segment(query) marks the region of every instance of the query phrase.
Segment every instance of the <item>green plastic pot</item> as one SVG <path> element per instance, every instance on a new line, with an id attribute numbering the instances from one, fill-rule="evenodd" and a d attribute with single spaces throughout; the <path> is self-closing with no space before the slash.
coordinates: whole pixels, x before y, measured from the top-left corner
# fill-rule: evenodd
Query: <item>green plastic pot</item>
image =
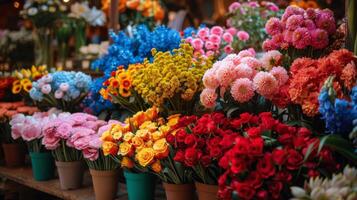
<path id="1" fill-rule="evenodd" d="M 125 171 L 124 172 L 124 176 L 126 179 L 126 183 L 129 200 L 154 200 L 155 192 L 155 178 L 153 175 L 146 173 L 133 173 Z"/>
<path id="2" fill-rule="evenodd" d="M 39 152 L 41 153 L 35 152 L 30 152 L 30 156 L 32 165 L 33 176 L 36 181 L 44 181 L 49 180 L 54 178 L 54 173 L 55 169 L 54 160 L 50 152 Z"/>

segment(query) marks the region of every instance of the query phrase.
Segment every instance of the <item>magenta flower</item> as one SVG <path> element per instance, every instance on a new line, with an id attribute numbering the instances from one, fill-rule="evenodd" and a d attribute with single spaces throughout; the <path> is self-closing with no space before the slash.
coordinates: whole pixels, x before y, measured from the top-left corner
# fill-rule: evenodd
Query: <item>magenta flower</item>
<path id="1" fill-rule="evenodd" d="M 326 30 L 329 34 L 331 34 L 335 33 L 336 29 L 336 25 L 334 17 L 328 12 L 324 12 L 320 14 L 319 14 L 316 19 L 316 27 L 322 29 Z"/>
<path id="2" fill-rule="evenodd" d="M 209 34 L 209 30 L 206 26 L 205 28 L 200 28 L 197 33 L 197 35 L 200 37 L 198 38 L 205 39 L 203 38 L 208 38 Z"/>
<path id="3" fill-rule="evenodd" d="M 303 49 L 310 45 L 311 43 L 311 37 L 310 33 L 307 28 L 299 28 L 294 31 L 292 41 L 295 48 L 299 49 Z"/>
<path id="4" fill-rule="evenodd" d="M 328 34 L 325 30 L 321 29 L 316 29 L 311 31 L 311 45 L 316 49 L 322 49 L 328 46 L 329 40 Z"/>
<path id="5" fill-rule="evenodd" d="M 308 19 L 306 20 L 304 20 L 303 26 L 309 30 L 311 31 L 312 30 L 316 29 L 316 25 L 315 24 L 312 20 Z"/>
<path id="6" fill-rule="evenodd" d="M 282 32 L 282 26 L 279 19 L 275 17 L 271 18 L 267 21 L 267 22 L 265 26 L 266 31 L 269 35 L 273 36 L 274 35 Z"/>
<path id="7" fill-rule="evenodd" d="M 286 24 L 286 28 L 291 31 L 293 31 L 302 26 L 304 21 L 304 19 L 302 15 L 294 15 L 290 16 L 287 20 Z"/>

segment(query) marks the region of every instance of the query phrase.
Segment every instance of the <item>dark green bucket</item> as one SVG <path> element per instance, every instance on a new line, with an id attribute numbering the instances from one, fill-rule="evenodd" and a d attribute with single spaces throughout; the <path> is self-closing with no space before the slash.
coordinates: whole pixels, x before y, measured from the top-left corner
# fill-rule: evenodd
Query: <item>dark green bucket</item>
<path id="1" fill-rule="evenodd" d="M 133 173 L 125 171 L 124 170 L 124 175 L 126 179 L 126 183 L 129 200 L 154 200 L 155 194 L 155 176 L 147 173 Z"/>
<path id="2" fill-rule="evenodd" d="M 35 152 L 30 152 L 30 156 L 32 165 L 33 176 L 36 181 L 44 181 L 49 180 L 54 178 L 54 173 L 55 169 L 54 160 L 50 152 L 43 152 L 39 153 Z"/>

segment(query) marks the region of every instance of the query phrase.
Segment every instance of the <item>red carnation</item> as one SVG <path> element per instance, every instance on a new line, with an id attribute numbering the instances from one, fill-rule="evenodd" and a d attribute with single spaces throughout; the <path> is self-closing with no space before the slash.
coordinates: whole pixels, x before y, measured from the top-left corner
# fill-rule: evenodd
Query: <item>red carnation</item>
<path id="1" fill-rule="evenodd" d="M 188 134 L 185 138 L 184 143 L 189 146 L 193 146 L 196 142 L 196 137 L 192 134 Z"/>
<path id="2" fill-rule="evenodd" d="M 258 156 L 262 154 L 263 152 L 264 142 L 262 138 L 254 138 L 256 139 L 251 139 L 251 141 L 249 147 L 249 151 L 251 155 Z"/>
<path id="3" fill-rule="evenodd" d="M 259 127 L 252 127 L 248 129 L 247 132 L 248 136 L 251 137 L 259 137 L 261 135 L 262 131 L 263 130 Z"/>
<path id="4" fill-rule="evenodd" d="M 235 158 L 237 159 L 234 159 L 230 162 L 232 162 L 231 165 L 232 163 L 231 167 L 231 171 L 236 174 L 239 173 L 240 173 L 246 169 L 246 163 L 244 159 L 240 158 Z"/>
<path id="5" fill-rule="evenodd" d="M 246 138 L 239 136 L 235 139 L 235 141 L 236 143 L 233 150 L 234 150 L 235 153 L 244 155 L 247 154 L 248 154 L 249 142 L 250 141 Z"/>
<path id="6" fill-rule="evenodd" d="M 275 173 L 275 167 L 272 162 L 272 155 L 270 153 L 266 153 L 263 158 L 258 161 L 257 166 L 257 170 L 263 178 L 267 178 L 274 175 Z"/>

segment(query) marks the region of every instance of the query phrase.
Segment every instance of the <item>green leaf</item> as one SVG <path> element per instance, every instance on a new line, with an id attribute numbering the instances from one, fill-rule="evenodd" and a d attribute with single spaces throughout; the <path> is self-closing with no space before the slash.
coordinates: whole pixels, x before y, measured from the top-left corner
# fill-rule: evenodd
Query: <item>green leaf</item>
<path id="1" fill-rule="evenodd" d="M 309 157 L 313 150 L 315 143 L 316 142 L 312 143 L 311 143 L 308 148 L 304 158 L 304 162 L 303 160 L 304 163 Z"/>
<path id="2" fill-rule="evenodd" d="M 330 135 L 326 135 L 328 136 L 324 136 L 320 141 L 317 153 L 319 154 L 322 149 L 323 148 L 326 141 Z"/>

